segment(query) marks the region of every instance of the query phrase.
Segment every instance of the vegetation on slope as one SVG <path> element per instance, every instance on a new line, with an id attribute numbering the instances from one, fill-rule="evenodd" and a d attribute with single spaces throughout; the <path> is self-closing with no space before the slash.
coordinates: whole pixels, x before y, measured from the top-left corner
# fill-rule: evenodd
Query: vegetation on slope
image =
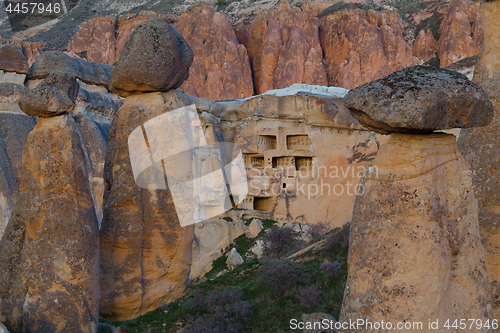
<path id="1" fill-rule="evenodd" d="M 239 332 L 289 332 L 291 319 L 301 320 L 301 315 L 305 313 L 324 312 L 338 318 L 340 311 L 347 274 L 347 264 L 349 225 L 321 235 L 317 233 L 313 240 L 307 244 L 285 238 L 281 246 L 294 245 L 287 254 L 294 253 L 282 259 L 277 259 L 276 250 L 282 251 L 276 243 L 274 247 L 266 246 L 265 256 L 258 260 L 246 254 L 255 241 L 241 236 L 226 250 L 226 254 L 235 246 L 246 262 L 235 269 L 225 273 L 225 254 L 215 262 L 205 281 L 191 286 L 185 296 L 152 312 L 133 320 L 109 323 L 120 328 L 122 333 L 141 332 L 153 333 L 158 332 L 210 333 Z M 264 225 L 270 229 L 262 231 L 258 238 L 267 241 L 276 230 L 281 230 L 269 219 Z M 100 333 L 111 332 L 103 323 Z"/>

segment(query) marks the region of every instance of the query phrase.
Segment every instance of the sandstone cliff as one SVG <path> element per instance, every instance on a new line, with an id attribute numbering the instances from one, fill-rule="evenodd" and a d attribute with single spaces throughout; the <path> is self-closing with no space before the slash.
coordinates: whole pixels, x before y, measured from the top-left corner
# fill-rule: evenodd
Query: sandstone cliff
<path id="1" fill-rule="evenodd" d="M 345 10 L 328 15 L 322 19 L 321 40 L 325 55 L 325 63 L 330 85 L 343 87 L 351 89 L 365 83 L 385 76 L 395 71 L 403 69 L 412 63 L 413 57 L 411 48 L 403 38 L 403 27 L 400 16 L 395 13 L 388 11 L 365 11 L 358 9 L 353 11 Z"/>
<path id="2" fill-rule="evenodd" d="M 190 95 L 214 100 L 237 99 L 252 96 L 254 92 L 252 74 L 246 47 L 239 43 L 228 20 L 223 13 L 217 12 L 209 5 L 201 5 L 189 9 L 182 14 L 175 25 L 184 37 L 194 53 L 194 60 L 189 72 L 189 78 L 183 84 L 181 88 Z"/>
<path id="3" fill-rule="evenodd" d="M 356 197 L 350 237 L 348 278 L 341 313 L 340 322 L 361 319 L 380 323 L 382 319 L 393 326 L 397 322 L 409 322 L 411 327 L 384 327 L 386 331 L 395 332 L 429 330 L 425 325 L 437 320 L 441 323 L 435 330 L 439 332 L 463 332 L 465 328 L 445 327 L 443 323 L 458 321 L 464 316 L 481 318 L 482 322 L 493 321 L 491 289 L 478 222 L 478 204 L 474 194 L 468 165 L 458 151 L 455 135 L 431 132 L 455 127 L 468 129 L 488 125 L 493 117 L 493 107 L 486 92 L 464 75 L 446 70 L 423 66 L 415 66 L 351 90 L 343 100 L 353 115 L 365 126 L 381 133 L 390 133 L 389 141 L 383 145 L 374 160 L 367 168 L 367 174 L 361 182 L 365 191 Z M 380 332 L 376 326 L 348 328 L 344 332 Z M 496 327 L 482 326 L 476 329 L 481 332 L 497 332 Z M 421 323 L 422 327 L 416 328 L 413 323 Z"/>
<path id="4" fill-rule="evenodd" d="M 87 177 L 84 149 L 76 124 L 71 115 L 62 115 L 51 118 L 40 118 L 36 126 L 29 136 L 23 155 L 21 182 L 18 199 L 0 246 L 0 299 L 1 317 L 11 331 L 16 332 L 20 328 L 27 331 L 76 332 L 88 333 L 96 331 L 98 320 L 99 282 L 99 254 L 98 227 Z"/>
<path id="5" fill-rule="evenodd" d="M 488 94 L 494 106 L 495 111 L 492 123 L 488 126 L 463 130 L 460 134 L 458 143 L 461 152 L 471 166 L 474 191 L 479 207 L 479 223 L 482 239 L 486 252 L 486 263 L 493 291 L 493 310 L 496 319 L 500 319 L 500 266 L 498 259 L 500 252 L 500 243 L 498 221 L 500 214 L 498 207 L 499 194 L 498 190 L 498 178 L 500 174 L 497 167 L 499 160 L 497 152 L 500 147 L 500 143 L 498 139 L 498 132 L 500 128 L 500 78 L 498 70 L 499 59 L 495 55 L 499 52 L 498 37 L 499 29 L 497 17 L 500 13 L 500 1 L 492 1 L 481 4 L 481 15 L 484 23 L 485 42 L 474 77 L 474 81 L 478 82 Z"/>
<path id="6" fill-rule="evenodd" d="M 453 63 L 465 58 L 476 55 L 480 52 L 483 41 L 483 27 L 479 11 L 479 3 L 472 4 L 469 0 L 453 0 L 450 4 L 442 22 L 440 30 L 441 36 L 438 42 L 437 48 L 439 55 L 441 67 L 446 67 Z"/>
<path id="7" fill-rule="evenodd" d="M 119 59 L 124 46 L 133 30 L 137 25 L 153 16 L 158 16 L 177 26 L 195 53 L 194 65 L 191 69 L 191 77 L 182 88 L 191 95 L 218 100 L 241 98 L 298 83 L 337 86 L 349 88 L 377 79 L 413 64 L 421 64 L 438 56 L 443 68 L 455 62 L 479 53 L 483 39 L 483 35 L 478 3 L 467 0 L 453 0 L 431 4 L 423 4 L 420 10 L 393 3 L 394 7 L 363 1 L 358 4 L 339 3 L 332 6 L 321 2 L 303 3 L 300 8 L 285 2 L 260 4 L 234 2 L 223 12 L 216 12 L 210 4 L 195 5 L 185 10 L 180 16 L 161 14 L 147 11 L 119 16 L 98 17 L 83 23 L 67 48 L 91 61 L 112 64 Z"/>
<path id="8" fill-rule="evenodd" d="M 247 28 L 248 32 L 248 53 L 253 66 L 255 93 L 260 94 L 272 89 L 278 89 L 287 87 L 294 83 L 302 83 L 327 86 L 328 83 L 322 62 L 322 51 L 319 39 L 318 20 L 311 11 L 304 11 L 300 9 L 291 7 L 287 2 L 280 2 L 275 9 L 270 10 L 260 13 Z"/>
<path id="9" fill-rule="evenodd" d="M 394 323 L 403 321 L 427 323 L 438 319 L 440 323 L 466 317 L 478 317 L 483 321 L 492 320 L 490 287 L 483 249 L 477 223 L 478 210 L 467 165 L 458 152 L 455 136 L 443 134 L 413 135 L 392 134 L 370 166 L 375 171 L 364 180 L 365 193 L 357 197 L 354 209 L 349 252 L 349 276 L 342 309 L 341 321 L 364 318 L 374 322 L 386 321 Z M 377 332 L 373 329 L 349 330 L 344 332 Z M 479 332 L 493 332 L 493 329 L 483 328 Z M 441 326 L 437 332 L 450 332 Z M 391 329 L 391 333 L 405 330 Z"/>

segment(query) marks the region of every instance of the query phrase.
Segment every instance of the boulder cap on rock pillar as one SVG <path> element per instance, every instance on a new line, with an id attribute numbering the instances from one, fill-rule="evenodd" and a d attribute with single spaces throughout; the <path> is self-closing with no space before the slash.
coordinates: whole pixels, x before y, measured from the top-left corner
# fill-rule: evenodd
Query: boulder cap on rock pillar
<path id="1" fill-rule="evenodd" d="M 104 86 L 104 87 L 108 88 L 112 66 L 91 62 L 78 58 L 72 58 L 60 51 L 47 51 L 38 56 L 35 62 L 30 68 L 27 80 L 31 80 L 44 79 L 54 72 L 61 71 L 73 75 L 80 80 L 90 85 Z"/>
<path id="2" fill-rule="evenodd" d="M 78 94 L 79 89 L 79 85 L 76 80 L 76 76 L 58 71 L 52 73 L 35 88 L 27 93 L 18 100 L 18 104 L 22 111 L 28 115 L 33 116 L 37 116 L 46 118 L 60 115 L 72 111 L 75 105 L 75 100 Z"/>
<path id="3" fill-rule="evenodd" d="M 111 73 L 110 90 L 123 97 L 135 94 L 151 92 L 162 92 L 177 88 L 189 77 L 189 68 L 192 63 L 194 55 L 192 50 L 177 29 L 159 17 L 154 17 L 142 23 L 134 30 L 124 48 L 123 53 Z"/>
<path id="4" fill-rule="evenodd" d="M 5 72 L 14 72 L 18 74 L 29 74 L 29 68 L 28 59 L 24 55 L 19 47 L 12 45 L 4 45 L 0 44 L 0 70 L 3 70 Z"/>
<path id="5" fill-rule="evenodd" d="M 349 108 L 353 116 L 367 128 L 381 134 L 389 134 L 394 132 L 414 134 L 422 134 L 444 129 L 477 127 L 489 125 L 493 117 L 493 107 L 486 93 L 481 87 L 471 81 L 464 75 L 456 72 L 429 66 L 412 66 L 383 78 L 360 86 L 350 91 L 343 99 L 344 104 Z"/>

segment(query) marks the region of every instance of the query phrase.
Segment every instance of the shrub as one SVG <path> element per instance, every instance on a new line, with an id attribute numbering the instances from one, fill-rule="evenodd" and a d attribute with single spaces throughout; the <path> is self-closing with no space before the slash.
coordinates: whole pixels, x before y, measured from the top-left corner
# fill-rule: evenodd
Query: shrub
<path id="1" fill-rule="evenodd" d="M 349 245 L 350 223 L 347 223 L 342 229 L 335 233 L 327 237 L 326 240 L 325 249 L 330 250 L 337 246 L 346 247 L 350 246 Z"/>
<path id="2" fill-rule="evenodd" d="M 319 291 L 314 287 L 310 286 L 312 287 L 307 287 L 301 290 L 300 290 L 299 294 L 297 298 L 299 301 L 301 306 L 302 306 L 308 310 L 310 310 L 314 308 L 319 304 L 319 300 L 321 295 Z"/>
<path id="3" fill-rule="evenodd" d="M 218 287 L 211 291 L 198 291 L 194 293 L 192 298 L 188 301 L 186 306 L 190 310 L 191 316 L 187 322 L 187 329 L 183 332 L 190 333 L 235 333 L 242 332 L 244 328 L 242 322 L 245 317 L 249 316 L 252 312 L 250 303 L 244 300 L 243 292 L 240 288 L 234 287 Z"/>
<path id="4" fill-rule="evenodd" d="M 275 229 L 271 229 L 267 234 L 264 239 L 264 254 L 267 256 L 274 257 L 278 259 L 282 259 L 284 257 L 290 252 L 294 245 L 295 241 L 292 230 L 283 228 L 277 228 Z"/>
<path id="5" fill-rule="evenodd" d="M 281 297 L 288 293 L 292 288 L 299 283 L 307 283 L 310 278 L 308 274 L 303 272 L 303 267 L 290 260 L 279 260 L 273 259 L 264 262 L 256 282 L 267 287 L 273 292 L 276 297 Z"/>
<path id="6" fill-rule="evenodd" d="M 333 275 L 338 276 L 340 275 L 342 271 L 342 267 L 341 263 L 334 261 L 336 262 L 332 262 L 326 261 L 321 264 L 320 269 L 325 270 L 329 272 L 333 273 Z"/>
<path id="7" fill-rule="evenodd" d="M 316 224 L 311 226 L 310 233 L 312 240 L 315 241 L 320 238 L 323 234 L 327 233 L 330 229 L 327 224 L 324 223 L 324 222 L 320 222 Z"/>

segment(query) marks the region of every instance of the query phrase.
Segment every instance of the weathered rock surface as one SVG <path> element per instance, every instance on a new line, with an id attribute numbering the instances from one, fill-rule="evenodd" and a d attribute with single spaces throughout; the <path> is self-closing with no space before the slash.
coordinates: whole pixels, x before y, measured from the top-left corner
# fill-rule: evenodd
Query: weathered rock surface
<path id="1" fill-rule="evenodd" d="M 243 259 L 236 249 L 237 248 L 233 248 L 229 253 L 227 258 L 226 263 L 229 269 L 231 270 L 244 263 L 244 261 Z"/>
<path id="2" fill-rule="evenodd" d="M 354 117 L 366 127 L 379 133 L 386 134 L 393 132 L 424 133 L 439 129 L 465 128 L 488 125 L 493 116 L 493 108 L 486 93 L 477 84 L 470 82 L 465 75 L 451 71 L 428 66 L 414 66 L 392 74 L 382 79 L 366 84 L 350 91 L 343 99 L 344 103 L 351 111 Z"/>
<path id="3" fill-rule="evenodd" d="M 154 17 L 142 23 L 135 29 L 125 47 L 123 54 L 111 73 L 110 90 L 124 97 L 133 94 L 160 91 L 165 91 L 179 87 L 189 76 L 189 68 L 193 60 L 193 53 L 189 46 L 176 28 L 166 23 L 163 19 Z"/>
<path id="4" fill-rule="evenodd" d="M 0 239 L 2 238 L 4 231 L 7 226 L 11 213 L 14 208 L 15 199 L 16 191 L 15 180 L 13 176 L 11 167 L 8 158 L 4 141 L 0 138 Z"/>
<path id="5" fill-rule="evenodd" d="M 263 240 L 257 240 L 255 245 L 250 249 L 251 252 L 255 254 L 258 259 L 260 259 L 263 255 L 265 249 L 265 245 Z"/>
<path id="6" fill-rule="evenodd" d="M 113 16 L 107 16 L 103 17 L 96 17 L 82 23 L 72 41 L 68 44 L 67 49 L 78 54 L 84 53 L 88 61 L 110 65 L 114 65 L 117 59 L 115 53 L 115 32 L 116 18 Z"/>
<path id="7" fill-rule="evenodd" d="M 251 69 L 246 47 L 239 43 L 229 21 L 223 13 L 216 12 L 214 8 L 207 4 L 201 4 L 193 7 L 182 13 L 179 21 L 175 24 L 193 51 L 194 55 L 193 63 L 189 70 L 189 78 L 183 83 L 181 88 L 190 95 L 215 100 L 224 100 L 248 97 L 253 95 L 253 82 Z"/>
<path id="8" fill-rule="evenodd" d="M 500 252 L 500 227 L 498 223 L 500 216 L 500 211 L 498 203 L 500 199 L 498 184 L 500 156 L 496 153 L 500 150 L 500 142 L 497 137 L 500 130 L 500 75 L 481 83 L 482 88 L 486 91 L 494 106 L 495 112 L 494 118 L 490 125 L 485 127 L 466 129 L 461 131 L 458 143 L 461 152 L 471 167 L 474 192 L 479 206 L 479 223 L 482 240 L 486 253 L 486 263 L 492 285 L 493 309 L 496 319 L 500 319 L 500 264 L 499 260 Z"/>
<path id="9" fill-rule="evenodd" d="M 237 101 L 219 102 L 222 111 L 215 115 L 222 121 L 221 128 L 224 141 L 234 143 L 242 152 L 249 184 L 248 195 L 237 207 L 248 211 L 248 217 L 269 218 L 279 221 L 315 224 L 321 221 L 333 228 L 341 226 L 350 220 L 359 178 L 365 165 L 374 158 L 381 144 L 387 139 L 367 131 L 354 119 L 338 97 L 343 96 L 345 89 L 308 86 L 301 89 L 286 89 L 269 91 L 265 94 Z"/>
<path id="10" fill-rule="evenodd" d="M 58 71 L 52 73 L 46 78 L 35 88 L 23 95 L 18 101 L 19 107 L 28 115 L 42 117 L 52 117 L 72 111 L 75 105 L 75 101 L 79 90 L 79 86 L 75 76 Z"/>
<path id="11" fill-rule="evenodd" d="M 118 97 L 116 94 L 110 93 L 103 88 L 100 90 L 92 89 L 96 86 L 90 86 L 80 83 L 80 88 L 75 104 L 76 108 L 80 108 L 84 109 L 94 121 L 99 122 L 110 123 L 115 113 L 123 103 L 123 99 Z"/>
<path id="12" fill-rule="evenodd" d="M 137 26 L 141 23 L 150 19 L 150 18 L 157 17 L 164 19 L 168 23 L 174 22 L 174 18 L 172 15 L 160 14 L 156 13 L 152 11 L 141 11 L 138 13 L 132 13 L 123 15 L 119 17 L 117 21 L 116 32 L 116 46 L 115 50 L 116 60 L 117 62 L 119 60 L 123 52 L 126 43 L 129 39 L 132 33 Z"/>
<path id="13" fill-rule="evenodd" d="M 500 1 L 494 0 L 496 1 L 484 1 L 481 3 L 480 14 L 481 19 L 484 29 L 484 43 L 480 53 L 480 57 L 476 66 L 474 74 L 474 82 L 480 82 L 498 76 L 500 73 L 500 58 L 498 55 L 500 48 L 500 41 L 498 37 L 500 30 L 500 21 L 498 17 L 500 14 Z"/>
<path id="14" fill-rule="evenodd" d="M 54 118 L 40 118 L 35 128 L 30 135 L 23 153 L 20 193 L 4 236 L 0 243 L 0 318 L 11 331 L 52 332 L 96 332 L 98 320 L 99 282 L 99 248 L 98 227 L 88 183 L 83 145 L 77 132 L 77 127 L 71 115 L 62 115 Z"/>
<path id="15" fill-rule="evenodd" d="M 2 39 L 0 36 L 0 44 L 14 45 L 20 48 L 22 52 L 28 60 L 28 66 L 30 66 L 34 63 L 36 59 L 41 53 L 42 45 L 38 42 L 33 42 L 21 41 L 14 39 Z"/>
<path id="16" fill-rule="evenodd" d="M 8 159 L 4 161 L 9 163 L 13 175 L 16 180 L 16 189 L 18 188 L 22 165 L 22 153 L 24 145 L 27 141 L 28 135 L 33 129 L 36 123 L 34 117 L 28 116 L 21 112 L 3 112 L 0 108 L 0 135 L 5 145 L 5 147 Z"/>
<path id="17" fill-rule="evenodd" d="M 437 42 L 433 35 L 432 30 L 426 30 L 422 29 L 417 36 L 413 44 L 413 54 L 423 60 L 428 61 L 436 56 L 437 46 Z"/>
<path id="18" fill-rule="evenodd" d="M 359 9 L 353 11 L 345 10 L 335 12 L 323 18 L 321 22 L 321 44 L 325 55 L 324 59 L 329 85 L 351 89 L 360 85 L 383 77 L 395 71 L 403 69 L 410 65 L 413 59 L 412 49 L 405 41 L 403 37 L 403 25 L 400 17 L 397 13 L 389 11 L 366 11 Z"/>
<path id="19" fill-rule="evenodd" d="M 192 255 L 192 243 L 194 238 L 193 225 L 181 228 L 172 197 L 169 190 L 149 190 L 141 188 L 135 183 L 128 147 L 128 138 L 133 130 L 147 121 L 170 111 L 194 103 L 188 96 L 178 89 L 163 93 L 140 94 L 126 98 L 123 105 L 114 117 L 110 131 L 104 176 L 105 182 L 104 205 L 104 216 L 100 232 L 101 238 L 101 292 L 100 313 L 103 318 L 114 320 L 131 319 L 150 311 L 181 296 L 184 292 L 188 282 Z"/>
<path id="20" fill-rule="evenodd" d="M 438 50 L 440 61 L 440 66 L 445 67 L 464 58 L 476 55 L 480 52 L 483 41 L 483 26 L 481 20 L 479 9 L 480 1 L 472 4 L 470 0 L 452 0 L 449 6 L 441 24 L 440 32 L 441 36 L 438 42 Z"/>
<path id="21" fill-rule="evenodd" d="M 318 85 L 328 85 L 326 74 L 322 61 L 322 49 L 319 41 L 318 26 L 318 20 L 310 10 L 303 11 L 297 8 L 293 8 L 286 2 L 279 2 L 275 9 L 260 13 L 248 27 L 248 52 L 253 66 L 255 93 L 261 94 L 271 89 L 278 89 L 287 87 L 294 83 L 302 83 Z"/>
<path id="22" fill-rule="evenodd" d="M 498 18 L 500 11 L 500 1 L 490 1 L 481 3 L 481 16 L 484 26 L 485 42 L 474 72 L 474 81 L 479 83 L 488 95 L 494 107 L 494 114 L 493 121 L 486 127 L 468 129 L 461 131 L 458 143 L 461 152 L 469 163 L 472 171 L 472 179 L 475 195 L 478 201 L 479 209 L 479 223 L 482 240 L 486 253 L 486 263 L 492 287 L 493 311 L 496 320 L 500 320 L 500 265 L 498 258 L 500 251 L 500 244 L 498 220 L 500 216 L 497 201 L 498 197 L 497 184 L 499 173 L 497 166 L 500 160 L 496 152 L 500 147 L 497 137 L 497 133 L 500 129 L 500 84 L 499 59 L 497 55 L 500 49 L 498 42 L 498 32 L 500 28 Z"/>
<path id="23" fill-rule="evenodd" d="M 100 225 L 102 220 L 103 210 L 104 176 L 104 167 L 107 148 L 107 135 L 105 136 L 96 122 L 94 122 L 84 108 L 75 108 L 72 114 L 78 127 L 81 138 L 85 145 L 87 163 L 90 164 L 91 169 L 88 173 L 89 183 L 97 219 Z"/>
<path id="24" fill-rule="evenodd" d="M 19 187 L 19 176 L 21 168 L 22 158 L 22 150 L 28 135 L 35 125 L 35 119 L 24 114 L 19 108 L 16 100 L 25 94 L 27 90 L 22 86 L 10 83 L 0 83 L 0 240 L 3 234 L 13 210 Z"/>
<path id="25" fill-rule="evenodd" d="M 230 222 L 222 219 L 214 219 L 195 224 L 195 240 L 192 245 L 192 264 L 190 274 L 190 279 L 194 280 L 204 275 L 212 269 L 212 262 L 216 259 L 220 257 L 224 249 L 234 242 L 234 240 L 245 233 L 246 227 L 242 220 L 234 219 Z"/>
<path id="26" fill-rule="evenodd" d="M 13 45 L 4 45 L 0 44 L 0 70 L 3 70 L 5 72 L 14 72 L 20 74 L 29 74 L 29 69 L 28 61 L 22 52 L 21 49 Z"/>
<path id="27" fill-rule="evenodd" d="M 0 70 L 0 83 L 12 83 L 24 87 L 26 76 L 25 74 L 18 74 L 14 72 L 5 72 L 2 70 Z"/>
<path id="28" fill-rule="evenodd" d="M 84 82 L 88 84 L 108 87 L 112 67 L 110 66 L 86 61 L 83 59 L 70 57 L 64 53 L 59 51 L 48 51 L 41 54 L 30 68 L 30 72 L 26 79 L 31 80 L 43 79 L 53 72 L 60 71 L 74 76 Z"/>
<path id="29" fill-rule="evenodd" d="M 160 14 L 150 11 L 141 11 L 138 13 L 125 14 L 118 17 L 112 15 L 96 17 L 82 23 L 72 40 L 68 45 L 66 49 L 84 57 L 89 61 L 96 62 L 104 64 L 113 65 L 118 61 L 123 51 L 125 44 L 129 39 L 132 32 L 139 24 L 153 17 L 163 18 L 166 22 L 171 23 L 176 21 L 176 17 L 171 15 L 164 14 Z"/>
<path id="30" fill-rule="evenodd" d="M 382 147 L 370 166 L 371 173 L 363 180 L 365 193 L 357 196 L 354 208 L 350 239 L 348 280 L 339 322 L 363 319 L 373 322 L 422 322 L 424 331 L 429 321 L 452 322 L 466 317 L 492 321 L 490 286 L 477 220 L 478 209 L 467 165 L 458 151 L 455 136 L 437 133 L 425 135 L 392 134 L 388 142 Z M 357 330 L 348 329 L 343 332 L 378 332 L 379 330 L 362 328 Z M 477 332 L 493 332 L 493 329 L 483 328 Z M 450 332 L 441 326 L 436 332 Z M 403 332 L 394 328 L 391 332 Z"/>
<path id="31" fill-rule="evenodd" d="M 17 101 L 19 99 L 28 91 L 24 86 L 18 84 L 6 82 L 2 82 L 0 85 L 0 112 L 17 112 L 22 113 L 18 106 Z"/>
<path id="32" fill-rule="evenodd" d="M 263 228 L 263 224 L 261 220 L 257 219 L 253 219 L 250 224 L 248 228 L 248 232 L 246 233 L 247 237 L 252 238 L 253 238 L 257 237 L 262 230 Z"/>

